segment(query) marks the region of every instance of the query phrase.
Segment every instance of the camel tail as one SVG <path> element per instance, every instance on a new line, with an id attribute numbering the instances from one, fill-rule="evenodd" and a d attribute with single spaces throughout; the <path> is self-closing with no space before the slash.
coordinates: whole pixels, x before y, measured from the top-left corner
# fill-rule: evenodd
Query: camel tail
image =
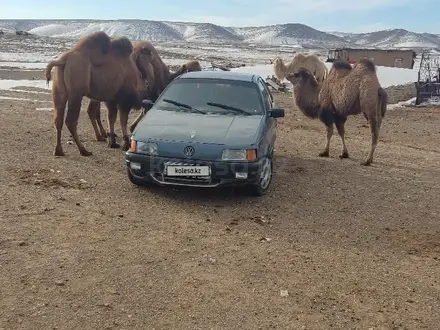
<path id="1" fill-rule="evenodd" d="M 388 97 L 387 93 L 383 88 L 379 88 L 378 91 L 379 98 L 378 99 L 378 107 L 380 107 L 382 118 L 384 117 L 387 109 Z"/>
<path id="2" fill-rule="evenodd" d="M 54 66 L 63 66 L 67 63 L 66 62 L 64 58 L 60 58 L 62 59 L 50 61 L 47 66 L 45 72 L 46 82 L 48 86 L 51 79 L 51 71 Z"/>

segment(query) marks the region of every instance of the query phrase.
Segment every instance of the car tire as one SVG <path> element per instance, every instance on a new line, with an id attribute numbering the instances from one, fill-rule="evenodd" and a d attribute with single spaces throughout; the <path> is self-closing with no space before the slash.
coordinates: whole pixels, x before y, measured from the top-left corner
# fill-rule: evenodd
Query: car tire
<path id="1" fill-rule="evenodd" d="M 265 195 L 269 188 L 272 180 L 273 172 L 273 164 L 272 157 L 270 156 L 266 156 L 264 160 L 262 169 L 261 174 L 262 177 L 257 182 L 253 184 L 249 187 L 250 189 L 251 194 L 255 196 L 261 196 Z"/>

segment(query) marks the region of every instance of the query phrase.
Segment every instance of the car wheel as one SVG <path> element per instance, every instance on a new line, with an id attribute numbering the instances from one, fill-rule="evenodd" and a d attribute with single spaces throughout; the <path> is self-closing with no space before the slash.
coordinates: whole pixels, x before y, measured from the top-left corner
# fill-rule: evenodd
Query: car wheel
<path id="1" fill-rule="evenodd" d="M 262 168 L 260 177 L 257 183 L 255 183 L 250 187 L 251 191 L 252 194 L 256 196 L 261 196 L 265 195 L 270 185 L 272 179 L 273 167 L 273 163 L 271 158 L 267 156 L 264 160 Z"/>

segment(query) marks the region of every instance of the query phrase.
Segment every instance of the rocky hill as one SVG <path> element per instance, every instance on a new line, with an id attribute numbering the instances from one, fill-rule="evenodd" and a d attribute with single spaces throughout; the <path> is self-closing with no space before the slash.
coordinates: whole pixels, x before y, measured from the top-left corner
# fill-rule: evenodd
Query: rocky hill
<path id="1" fill-rule="evenodd" d="M 348 32 L 326 32 L 317 30 L 309 26 L 296 23 L 254 27 L 226 27 L 208 23 L 177 22 L 142 20 L 115 20 L 111 21 L 97 20 L 0 20 L 0 29 L 7 33 L 12 33 L 16 30 L 22 30 L 40 36 L 76 39 L 90 33 L 102 30 L 112 36 L 119 36 L 124 35 L 133 40 L 141 40 L 181 42 L 220 43 L 243 43 L 277 45 L 290 45 L 308 48 L 353 47 L 408 48 L 437 48 L 440 44 L 440 35 L 425 33 L 417 33 L 401 29 L 383 30 L 370 33 L 355 34 Z"/>

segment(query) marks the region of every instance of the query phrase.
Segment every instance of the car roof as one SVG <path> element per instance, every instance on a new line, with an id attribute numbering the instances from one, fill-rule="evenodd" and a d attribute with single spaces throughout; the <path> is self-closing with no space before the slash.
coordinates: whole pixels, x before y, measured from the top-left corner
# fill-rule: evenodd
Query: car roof
<path id="1" fill-rule="evenodd" d="M 176 79 L 204 78 L 207 79 L 220 79 L 251 82 L 256 82 L 256 80 L 259 76 L 259 75 L 251 73 L 240 72 L 232 71 L 211 71 L 206 70 L 204 71 L 194 71 L 185 73 L 177 77 Z"/>

